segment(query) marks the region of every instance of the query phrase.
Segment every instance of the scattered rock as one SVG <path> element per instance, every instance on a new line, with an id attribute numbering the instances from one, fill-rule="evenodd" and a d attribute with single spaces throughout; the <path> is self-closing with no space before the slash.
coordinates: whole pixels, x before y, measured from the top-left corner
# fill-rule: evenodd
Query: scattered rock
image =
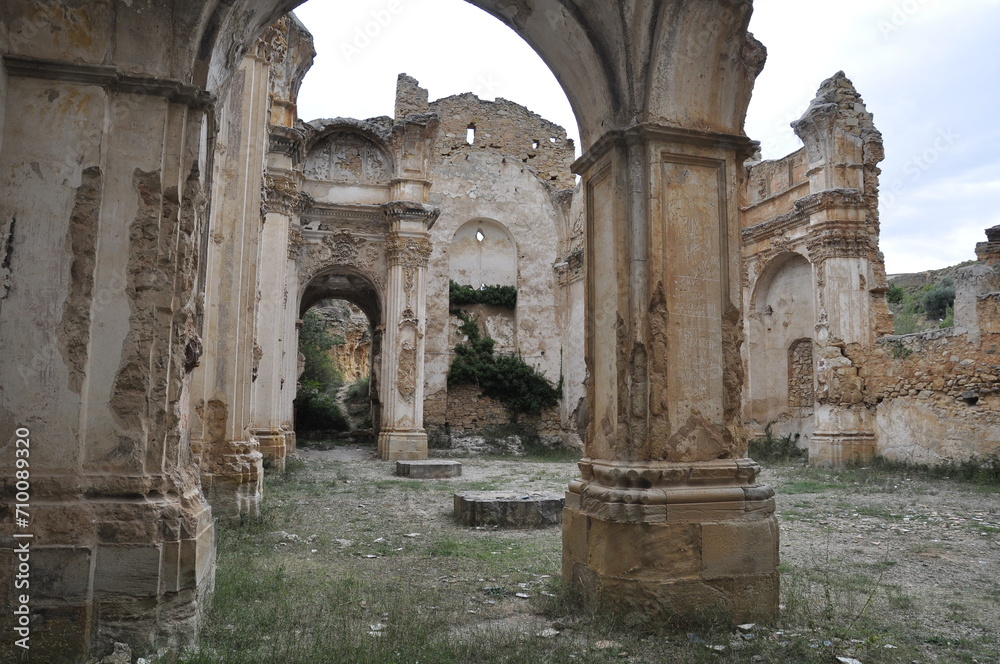
<path id="1" fill-rule="evenodd" d="M 559 635 L 560 631 L 556 629 L 548 628 L 537 633 L 537 636 L 541 638 L 552 638 Z"/>
<path id="2" fill-rule="evenodd" d="M 132 660 L 130 646 L 124 643 L 116 642 L 113 647 L 113 652 L 101 660 L 100 664 L 131 664 Z"/>
<path id="3" fill-rule="evenodd" d="M 609 640 L 602 640 L 594 643 L 593 648 L 597 650 L 604 650 L 618 648 L 622 647 L 617 642 Z"/>

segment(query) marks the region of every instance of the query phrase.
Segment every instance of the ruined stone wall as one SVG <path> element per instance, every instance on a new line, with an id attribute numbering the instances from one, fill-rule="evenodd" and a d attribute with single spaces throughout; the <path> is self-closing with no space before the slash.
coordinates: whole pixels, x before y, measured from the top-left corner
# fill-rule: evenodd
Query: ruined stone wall
<path id="1" fill-rule="evenodd" d="M 521 105 L 501 98 L 493 102 L 482 100 L 470 92 L 430 102 L 428 111 L 439 114 L 442 122 L 436 148 L 439 161 L 446 161 L 458 154 L 487 149 L 511 158 L 531 169 L 540 180 L 550 185 L 554 190 L 571 189 L 575 186 L 575 177 L 569 169 L 576 156 L 574 142 L 567 137 L 565 129 L 545 119 Z M 474 139 L 471 146 L 467 141 L 469 127 L 474 127 Z"/>
<path id="2" fill-rule="evenodd" d="M 446 416 L 448 425 L 448 431 L 452 434 L 474 434 L 490 428 L 500 427 L 510 424 L 510 418 L 505 406 L 500 402 L 482 394 L 480 388 L 474 385 L 459 385 L 450 387 L 448 391 Z M 517 422 L 527 429 L 536 431 L 546 444 L 554 444 L 563 443 L 560 434 L 562 430 L 559 409 L 558 407 L 545 410 L 540 415 L 520 415 Z"/>

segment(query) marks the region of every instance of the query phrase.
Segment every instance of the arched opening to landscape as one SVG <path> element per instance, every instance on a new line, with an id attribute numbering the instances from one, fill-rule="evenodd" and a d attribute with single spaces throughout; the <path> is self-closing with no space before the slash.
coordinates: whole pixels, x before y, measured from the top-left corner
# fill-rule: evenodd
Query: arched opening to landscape
<path id="1" fill-rule="evenodd" d="M 368 443 L 373 442 L 379 431 L 381 407 L 378 395 L 382 308 L 381 295 L 370 278 L 350 268 L 332 267 L 313 277 L 304 287 L 300 303 L 299 348 L 300 367 L 295 408 L 295 428 L 300 440 L 318 439 L 329 440 L 345 436 Z"/>

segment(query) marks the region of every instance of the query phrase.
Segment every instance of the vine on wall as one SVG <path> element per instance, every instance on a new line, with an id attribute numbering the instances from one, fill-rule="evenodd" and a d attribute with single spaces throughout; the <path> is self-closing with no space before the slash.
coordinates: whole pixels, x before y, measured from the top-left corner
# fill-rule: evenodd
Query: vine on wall
<path id="1" fill-rule="evenodd" d="M 494 353 L 494 340 L 480 331 L 477 319 L 458 310 L 452 312 L 463 321 L 458 330 L 468 338 L 455 346 L 455 355 L 448 373 L 448 385 L 471 384 L 478 385 L 486 396 L 496 399 L 505 405 L 511 422 L 516 423 L 520 414 L 539 414 L 542 410 L 556 406 L 562 394 L 562 381 L 554 386 L 546 377 L 524 361 L 520 355 L 498 355 Z"/>
<path id="2" fill-rule="evenodd" d="M 503 307 L 512 309 L 516 307 L 517 295 L 517 290 L 515 286 L 495 285 L 485 285 L 478 289 L 468 285 L 461 285 L 454 281 L 450 281 L 449 288 L 449 302 L 454 314 L 457 307 L 464 305 L 481 304 Z"/>

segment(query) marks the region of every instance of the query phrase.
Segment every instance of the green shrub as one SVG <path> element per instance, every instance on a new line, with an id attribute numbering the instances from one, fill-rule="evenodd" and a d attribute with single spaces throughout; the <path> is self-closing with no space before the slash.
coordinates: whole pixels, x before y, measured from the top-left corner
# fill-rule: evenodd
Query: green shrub
<path id="1" fill-rule="evenodd" d="M 299 385 L 294 403 L 294 415 L 297 430 L 306 431 L 328 430 L 345 431 L 349 429 L 348 423 L 332 395 L 317 381 L 302 381 Z"/>
<path id="2" fill-rule="evenodd" d="M 482 304 L 515 309 L 517 298 L 517 290 L 515 286 L 493 285 L 483 285 L 479 290 L 469 285 L 462 285 L 450 280 L 449 287 L 449 302 L 452 309 L 465 305 Z"/>
<path id="3" fill-rule="evenodd" d="M 300 379 L 302 382 L 311 381 L 319 383 L 324 389 L 329 389 L 343 384 L 343 378 L 334 363 L 328 352 L 334 346 L 342 344 L 343 340 L 329 334 L 323 319 L 311 309 L 303 317 L 303 324 L 299 333 L 299 350 L 305 357 L 304 371 Z"/>
<path id="4" fill-rule="evenodd" d="M 506 406 L 511 422 L 516 422 L 519 414 L 537 414 L 556 405 L 561 395 L 561 385 L 555 386 L 534 368 L 527 364 L 520 355 L 494 355 L 494 339 L 482 334 L 475 319 L 460 311 L 455 314 L 464 322 L 459 329 L 468 339 L 454 347 L 455 354 L 448 375 L 448 385 L 469 384 L 478 385 L 486 396 L 496 399 Z"/>
<path id="5" fill-rule="evenodd" d="M 942 279 L 939 283 L 929 290 L 924 293 L 920 301 L 924 311 L 928 318 L 937 319 L 943 319 L 946 315 L 948 308 L 954 306 L 955 296 L 955 288 L 953 282 L 949 279 Z"/>
<path id="6" fill-rule="evenodd" d="M 886 294 L 886 299 L 889 304 L 898 304 L 902 303 L 906 293 L 903 288 L 894 285 L 889 288 Z"/>
<path id="7" fill-rule="evenodd" d="M 954 313 L 954 307 L 950 306 L 946 309 L 946 314 L 944 318 L 939 325 L 940 328 L 945 328 L 954 327 L 955 322 L 954 321 L 955 314 Z"/>
<path id="8" fill-rule="evenodd" d="M 799 434 L 775 437 L 771 430 L 770 422 L 765 429 L 765 436 L 761 438 L 750 439 L 748 442 L 749 446 L 749 456 L 756 461 L 771 462 L 784 462 L 808 459 L 808 450 L 799 448 L 796 443 L 799 438 Z"/>
<path id="9" fill-rule="evenodd" d="M 899 335 L 911 334 L 919 331 L 918 315 L 917 313 L 904 310 L 894 314 L 893 318 L 894 334 Z"/>

